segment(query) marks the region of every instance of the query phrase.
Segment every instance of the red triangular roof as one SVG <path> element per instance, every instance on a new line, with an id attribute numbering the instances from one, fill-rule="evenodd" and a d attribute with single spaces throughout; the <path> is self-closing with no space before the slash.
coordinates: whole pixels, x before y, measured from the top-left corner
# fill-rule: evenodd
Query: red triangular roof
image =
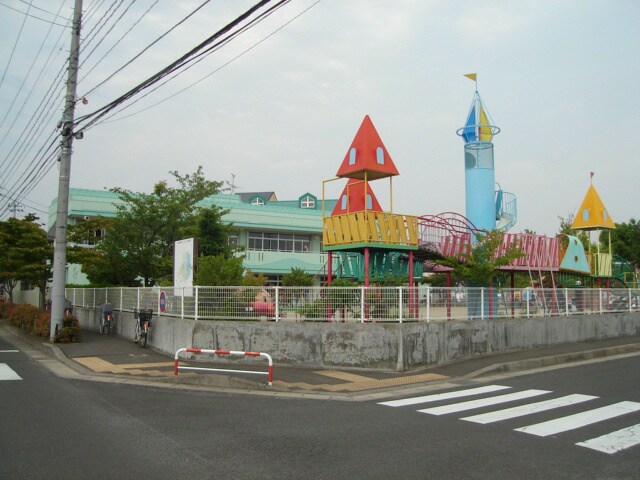
<path id="1" fill-rule="evenodd" d="M 331 214 L 331 216 L 357 212 L 365 210 L 364 193 L 364 181 L 351 178 L 343 190 Z M 367 208 L 368 211 L 376 211 L 381 212 L 383 211 L 372 189 L 370 184 L 367 184 L 367 192 L 371 197 L 371 208 Z M 346 200 L 342 201 L 344 197 Z"/>
<path id="2" fill-rule="evenodd" d="M 398 175 L 399 173 L 372 122 L 369 116 L 366 115 L 351 144 L 336 175 L 336 176 L 341 177 L 365 179 L 365 172 L 368 180 L 373 180 Z M 381 148 L 382 158 L 381 156 L 382 163 L 378 163 L 378 148 Z M 355 156 L 350 152 L 355 148 Z"/>

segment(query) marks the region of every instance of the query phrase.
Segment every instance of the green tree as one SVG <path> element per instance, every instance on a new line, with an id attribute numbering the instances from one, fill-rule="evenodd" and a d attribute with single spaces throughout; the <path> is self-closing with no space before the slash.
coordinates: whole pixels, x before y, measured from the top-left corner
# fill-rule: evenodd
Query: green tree
<path id="1" fill-rule="evenodd" d="M 627 223 L 616 223 L 616 229 L 611 231 L 612 251 L 616 254 L 628 261 L 634 264 L 636 268 L 640 268 L 640 223 L 633 218 Z M 600 239 L 601 243 L 608 241 L 608 231 L 603 231 Z"/>
<path id="2" fill-rule="evenodd" d="M 517 244 L 512 244 L 508 246 L 502 255 L 498 255 L 498 251 L 503 242 L 504 234 L 498 230 L 493 230 L 483 235 L 479 233 L 476 237 L 476 244 L 469 248 L 467 252 L 461 254 L 460 258 L 448 257 L 441 261 L 442 264 L 452 267 L 456 277 L 478 285 L 487 285 L 491 283 L 494 278 L 500 275 L 498 268 L 509 264 L 513 261 L 526 255 Z"/>
<path id="3" fill-rule="evenodd" d="M 588 232 L 583 230 L 577 230 L 571 229 L 574 219 L 574 215 L 570 212 L 565 219 L 565 217 L 557 216 L 560 222 L 558 234 L 565 235 L 569 235 L 577 237 L 583 245 L 585 251 L 589 251 L 590 247 L 590 238 Z M 565 236 L 563 236 L 560 241 L 563 248 L 566 248 L 568 244 L 568 238 Z"/>
<path id="4" fill-rule="evenodd" d="M 241 285 L 243 278 L 244 269 L 242 257 L 228 257 L 222 254 L 212 256 L 207 256 L 199 257 L 197 269 L 195 275 L 195 284 L 203 286 L 230 286 Z"/>
<path id="5" fill-rule="evenodd" d="M 255 286 L 260 287 L 264 286 L 268 283 L 268 279 L 262 272 L 258 274 L 253 273 L 249 270 L 247 270 L 244 275 L 242 279 L 242 286 Z"/>
<path id="6" fill-rule="evenodd" d="M 110 190 L 118 194 L 124 204 L 117 206 L 117 216 L 107 223 L 105 236 L 95 243 L 95 252 L 82 252 L 75 250 L 74 254 L 92 283 L 98 285 L 139 285 L 138 279 L 142 279 L 145 286 L 150 286 L 158 282 L 170 282 L 173 268 L 173 250 L 175 241 L 202 233 L 205 238 L 205 246 L 215 252 L 215 242 L 225 245 L 217 250 L 223 252 L 227 242 L 220 227 L 222 211 L 215 208 L 202 208 L 197 204 L 207 197 L 220 191 L 223 182 L 205 180 L 201 166 L 194 174 L 181 175 L 176 171 L 170 172 L 178 187 L 170 187 L 166 181 L 157 182 L 151 194 L 139 193 L 120 188 Z M 88 224 L 83 233 L 81 228 L 78 233 L 86 239 L 95 225 Z M 203 219 L 203 225 L 199 228 L 199 219 Z M 201 210 L 210 212 L 201 214 Z"/>
<path id="7" fill-rule="evenodd" d="M 314 282 L 312 276 L 300 268 L 293 267 L 290 272 L 282 277 L 282 286 L 313 286 Z"/>
<path id="8" fill-rule="evenodd" d="M 46 290 L 46 285 L 51 275 L 51 265 L 53 250 L 47 238 L 46 232 L 36 223 L 37 217 L 30 215 L 22 220 L 12 218 L 0 223 L 0 281 L 8 292 L 10 302 L 13 302 L 13 290 L 19 281 L 27 281 L 40 289 L 40 303 L 44 306 L 44 297 Z"/>

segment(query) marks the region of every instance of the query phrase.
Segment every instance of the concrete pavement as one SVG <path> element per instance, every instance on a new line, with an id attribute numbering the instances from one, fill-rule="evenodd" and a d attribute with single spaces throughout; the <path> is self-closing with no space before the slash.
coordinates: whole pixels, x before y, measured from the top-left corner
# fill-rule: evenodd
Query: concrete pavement
<path id="1" fill-rule="evenodd" d="M 226 356 L 222 364 L 219 357 L 199 356 L 200 362 L 186 357 L 179 365 L 232 370 L 246 370 L 263 373 L 257 374 L 233 372 L 180 371 L 178 376 L 174 375 L 174 358 L 149 347 L 143 349 L 131 340 L 114 335 L 103 336 L 92 330 L 83 330 L 80 343 L 51 345 L 31 336 L 24 335 L 3 323 L 0 329 L 0 335 L 11 343 L 22 343 L 38 351 L 48 353 L 82 378 L 131 383 L 149 383 L 180 388 L 188 388 L 261 392 L 277 394 L 349 399 L 365 398 L 382 398 L 402 389 L 417 391 L 426 388 L 436 388 L 486 375 L 522 371 L 603 357 L 640 352 L 640 337 L 635 336 L 556 346 L 538 350 L 504 353 L 411 372 L 388 372 L 365 370 L 322 370 L 297 368 L 289 365 L 274 365 L 274 379 L 272 387 L 267 385 L 267 361 L 262 358 L 239 358 L 235 361 Z"/>

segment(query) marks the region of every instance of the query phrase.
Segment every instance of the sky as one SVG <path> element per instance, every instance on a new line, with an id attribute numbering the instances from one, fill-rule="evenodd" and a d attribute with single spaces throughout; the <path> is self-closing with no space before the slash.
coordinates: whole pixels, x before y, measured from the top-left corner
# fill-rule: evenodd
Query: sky
<path id="1" fill-rule="evenodd" d="M 156 182 L 173 178 L 168 172 L 193 173 L 201 164 L 208 179 L 235 183 L 236 191 L 275 191 L 279 200 L 296 199 L 307 191 L 321 198 L 323 180 L 333 179 L 365 115 L 370 116 L 400 174 L 393 179 L 393 212 L 419 216 L 450 211 L 465 213 L 464 143 L 455 131 L 464 125 L 476 85 L 462 75 L 477 73 L 478 90 L 499 133 L 494 139 L 496 182 L 518 199 L 518 221 L 512 231 L 530 230 L 552 236 L 558 232 L 560 219 L 576 213 L 590 184 L 590 176 L 612 219 L 619 223 L 640 218 L 640 160 L 637 129 L 640 124 L 640 0 L 433 1 L 429 0 L 293 0 L 212 55 L 117 115 L 85 131 L 83 140 L 74 140 L 70 182 L 72 188 L 102 189 L 116 187 L 149 193 Z M 213 0 L 102 86 L 95 87 L 203 2 L 139 0 L 124 13 L 129 1 L 85 0 L 78 91 L 76 117 L 89 114 L 165 67 L 253 5 L 256 1 Z M 51 20 L 60 7 L 61 17 L 72 17 L 73 0 L 1 0 L 0 5 L 0 192 L 4 201 L 22 173 L 34 170 L 30 165 L 62 116 L 64 80 L 53 81 L 68 56 L 71 31 L 17 11 Z M 39 103 L 52 85 L 61 90 L 50 120 L 42 122 L 44 133 L 23 156 L 16 156 L 21 132 L 36 122 Z M 24 213 L 44 214 L 58 190 L 58 170 L 55 164 L 22 200 Z M 385 209 L 390 209 L 389 180 L 380 180 L 370 184 Z M 336 199 L 346 181 L 327 183 L 325 196 Z M 110 6 L 122 5 L 102 29 L 96 26 Z"/>

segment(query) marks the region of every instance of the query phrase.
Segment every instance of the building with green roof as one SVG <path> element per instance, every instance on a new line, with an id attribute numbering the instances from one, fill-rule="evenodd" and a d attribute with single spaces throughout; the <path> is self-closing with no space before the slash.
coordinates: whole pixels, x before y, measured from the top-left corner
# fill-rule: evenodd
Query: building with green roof
<path id="1" fill-rule="evenodd" d="M 215 194 L 199 203 L 204 207 L 214 205 L 228 211 L 222 221 L 234 224 L 236 232 L 227 239 L 231 245 L 244 247 L 244 267 L 257 274 L 262 273 L 268 277 L 271 284 L 278 284 L 283 276 L 298 267 L 320 280 L 326 276 L 327 254 L 322 251 L 322 201 L 308 191 L 293 200 L 279 201 L 274 192 L 247 192 L 233 194 Z M 109 191 L 71 188 L 69 194 L 68 224 L 72 225 L 93 217 L 112 217 L 116 215 L 116 206 L 123 203 L 117 194 Z M 88 281 L 78 265 L 70 264 L 67 268 L 67 284 L 87 285 Z M 48 231 L 53 231 L 56 218 L 57 198 L 49 206 Z M 325 210 L 332 211 L 337 200 L 325 200 Z M 98 238 L 103 232 L 96 232 Z"/>

